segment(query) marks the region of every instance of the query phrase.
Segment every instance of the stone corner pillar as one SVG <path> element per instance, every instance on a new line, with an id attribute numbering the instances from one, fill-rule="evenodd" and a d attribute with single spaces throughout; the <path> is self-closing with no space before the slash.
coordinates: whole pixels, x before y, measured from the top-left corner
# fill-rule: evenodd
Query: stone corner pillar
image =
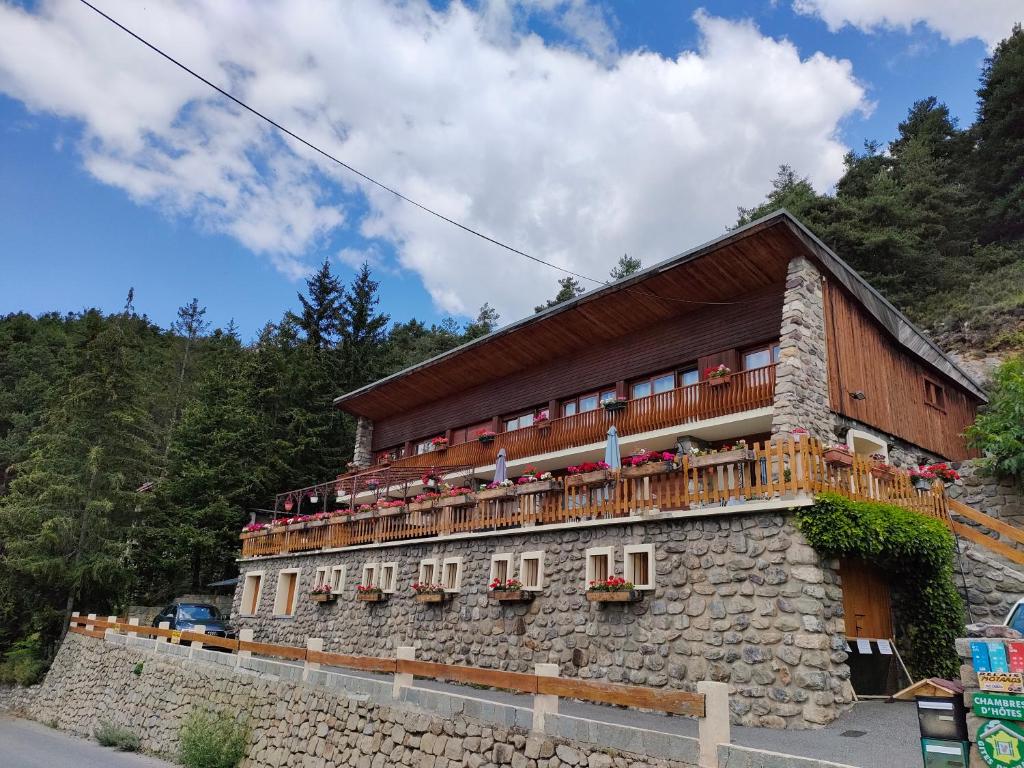
<path id="1" fill-rule="evenodd" d="M 357 418 L 356 431 L 353 455 L 353 464 L 363 467 L 369 466 L 372 462 L 372 443 L 373 421 L 361 416 Z"/>
<path id="2" fill-rule="evenodd" d="M 807 429 L 813 437 L 827 443 L 835 441 L 832 412 L 829 401 L 826 329 L 822 273 L 806 258 L 798 255 L 788 263 L 780 330 L 780 358 L 777 365 L 773 407 L 772 434 L 786 434 L 799 427 Z"/>

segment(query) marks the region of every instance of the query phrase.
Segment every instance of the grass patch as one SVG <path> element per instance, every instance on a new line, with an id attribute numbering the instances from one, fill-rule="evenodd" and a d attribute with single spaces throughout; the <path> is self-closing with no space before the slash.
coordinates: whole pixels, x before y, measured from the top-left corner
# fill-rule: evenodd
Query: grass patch
<path id="1" fill-rule="evenodd" d="M 222 712 L 215 712 L 203 709 L 192 710 L 182 726 L 180 736 L 180 759 L 185 768 L 236 768 L 244 757 L 249 735 L 248 727 Z"/>
<path id="2" fill-rule="evenodd" d="M 126 727 L 115 724 L 109 721 L 101 721 L 94 731 L 94 737 L 103 746 L 112 747 L 120 751 L 131 752 L 136 752 L 140 750 L 141 744 L 139 736 Z"/>

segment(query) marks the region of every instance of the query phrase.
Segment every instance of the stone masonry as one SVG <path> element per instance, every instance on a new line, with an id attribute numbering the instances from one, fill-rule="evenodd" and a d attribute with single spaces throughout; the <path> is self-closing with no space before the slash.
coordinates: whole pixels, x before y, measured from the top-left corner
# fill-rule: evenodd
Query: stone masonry
<path id="1" fill-rule="evenodd" d="M 790 432 L 797 427 L 805 428 L 814 436 L 826 442 L 832 441 L 832 417 L 829 402 L 826 355 L 827 348 L 821 272 L 805 257 L 796 257 L 789 262 L 785 288 L 780 335 L 780 358 L 777 366 L 772 429 L 773 434 Z"/>
<path id="2" fill-rule="evenodd" d="M 561 676 L 690 689 L 704 679 L 730 683 L 733 718 L 735 723 L 782 728 L 816 727 L 834 720 L 851 702 L 837 562 L 822 559 L 804 540 L 786 514 L 749 514 L 537 531 L 242 561 L 240 572 L 265 572 L 257 617 L 236 619 L 239 626 L 253 628 L 256 640 L 301 645 L 310 636 L 324 638 L 326 651 L 391 656 L 398 645 L 415 645 L 419 659 L 516 671 L 531 671 L 535 663 L 558 663 Z M 616 572 L 622 574 L 623 544 L 654 544 L 656 584 L 639 604 L 595 605 L 585 600 L 585 557 L 588 547 L 614 546 Z M 531 604 L 500 605 L 488 599 L 491 555 L 543 551 L 544 589 Z M 421 559 L 463 557 L 461 591 L 444 605 L 416 603 L 409 585 L 417 579 Z M 398 562 L 398 590 L 383 604 L 356 603 L 353 595 L 366 562 Z M 346 587 L 335 605 L 314 604 L 307 596 L 317 567 L 346 565 Z M 301 567 L 295 617 L 272 618 L 279 569 Z M 235 616 L 240 605 L 241 585 L 235 597 Z"/>
<path id="3" fill-rule="evenodd" d="M 372 462 L 372 444 L 373 422 L 367 418 L 359 416 L 357 420 L 356 429 L 353 458 L 353 464 L 360 466 L 369 466 Z"/>

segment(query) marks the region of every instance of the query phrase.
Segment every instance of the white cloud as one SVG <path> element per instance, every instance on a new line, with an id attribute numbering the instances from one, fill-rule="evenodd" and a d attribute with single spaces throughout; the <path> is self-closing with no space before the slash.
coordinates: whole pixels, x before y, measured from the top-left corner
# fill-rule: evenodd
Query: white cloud
<path id="1" fill-rule="evenodd" d="M 492 0 L 478 13 L 457 4 L 438 12 L 423 0 L 384 3 L 268 0 L 258 5 L 229 0 L 189 0 L 145 5 L 125 0 L 105 0 L 103 9 L 268 114 L 341 158 L 466 224 L 562 266 L 602 278 L 624 251 L 649 264 L 717 234 L 734 221 L 736 206 L 761 200 L 779 163 L 788 162 L 822 188 L 840 177 L 845 148 L 836 134 L 841 120 L 868 106 L 850 64 L 819 53 L 803 58 L 790 42 L 766 37 L 753 25 L 697 14 L 701 48 L 670 59 L 651 52 L 617 52 L 610 20 L 579 0 Z M 325 239 L 346 226 L 394 248 L 400 268 L 416 271 L 441 310 L 471 314 L 486 300 L 511 321 L 554 292 L 558 273 L 491 246 L 355 179 L 304 148 L 295 146 L 115 29 L 75 0 L 44 0 L 36 15 L 0 4 L 0 89 L 36 110 L 76 120 L 83 126 L 78 148 L 87 170 L 100 180 L 123 189 L 135 200 L 232 236 L 295 278 L 320 259 Z M 577 45 L 551 45 L 525 29 L 522 14 L 547 13 Z"/>
<path id="2" fill-rule="evenodd" d="M 990 50 L 1000 41 L 1009 35 L 1014 24 L 1024 21 L 1024 5 L 1018 0 L 794 0 L 793 7 L 797 12 L 821 17 L 833 32 L 848 24 L 867 32 L 882 28 L 893 28 L 909 31 L 921 22 L 954 44 L 974 38 L 984 42 Z"/>

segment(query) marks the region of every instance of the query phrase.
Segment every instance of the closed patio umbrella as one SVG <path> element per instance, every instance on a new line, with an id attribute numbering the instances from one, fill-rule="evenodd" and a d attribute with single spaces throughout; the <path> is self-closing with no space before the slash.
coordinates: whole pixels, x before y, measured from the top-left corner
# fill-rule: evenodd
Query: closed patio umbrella
<path id="1" fill-rule="evenodd" d="M 616 428 L 614 425 L 609 428 L 607 435 L 607 442 L 604 460 L 611 469 L 619 469 L 621 465 L 619 442 Z"/>
<path id="2" fill-rule="evenodd" d="M 507 461 L 505 448 L 501 448 L 497 456 L 494 480 L 495 483 L 504 482 L 507 478 L 507 469 L 506 465 Z"/>

